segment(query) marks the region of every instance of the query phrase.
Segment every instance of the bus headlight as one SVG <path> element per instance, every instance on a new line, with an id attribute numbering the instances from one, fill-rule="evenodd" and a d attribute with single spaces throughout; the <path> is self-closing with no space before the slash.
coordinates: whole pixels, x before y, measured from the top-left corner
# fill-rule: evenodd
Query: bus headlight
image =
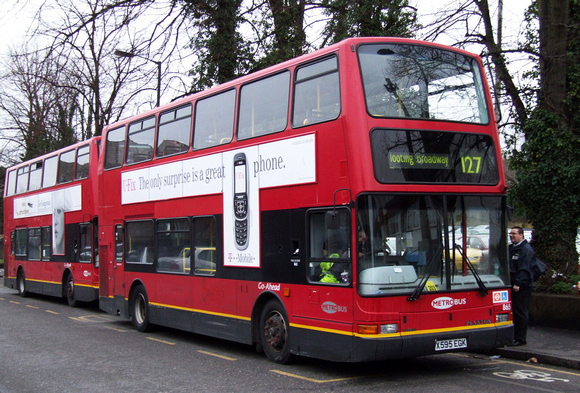
<path id="1" fill-rule="evenodd" d="M 386 324 L 380 326 L 380 333 L 383 334 L 390 334 L 397 333 L 398 331 L 398 325 L 396 324 Z"/>
<path id="2" fill-rule="evenodd" d="M 509 314 L 496 314 L 496 323 L 508 322 L 509 320 Z"/>
<path id="3" fill-rule="evenodd" d="M 357 328 L 357 333 L 367 335 L 389 334 L 398 333 L 398 324 L 394 323 L 392 324 L 384 324 L 380 325 L 372 324 L 367 325 L 365 324 L 359 324 Z"/>

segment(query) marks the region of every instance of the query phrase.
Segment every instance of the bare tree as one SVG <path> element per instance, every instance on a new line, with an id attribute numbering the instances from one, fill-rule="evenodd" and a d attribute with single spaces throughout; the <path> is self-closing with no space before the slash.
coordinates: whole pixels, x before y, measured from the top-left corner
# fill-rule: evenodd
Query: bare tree
<path id="1" fill-rule="evenodd" d="M 179 41 L 179 25 L 183 21 L 172 2 L 165 2 L 160 6 L 156 6 L 154 0 L 139 0 L 135 1 L 123 0 L 111 1 L 101 0 L 67 1 L 60 1 L 52 11 L 51 18 L 42 19 L 41 29 L 38 33 L 51 39 L 47 49 L 51 55 L 60 59 L 68 73 L 80 82 L 76 87 L 78 95 L 82 98 L 81 110 L 84 116 L 83 133 L 85 137 L 100 135 L 105 125 L 117 120 L 136 103 L 136 98 L 144 92 L 155 92 L 149 96 L 154 98 L 162 87 L 156 75 L 161 66 L 173 56 Z M 54 12 L 59 13 L 60 17 L 55 25 Z M 115 52 L 126 53 L 125 57 L 114 56 Z M 150 99 L 150 107 L 156 106 L 156 100 Z M 167 67 L 163 67 L 163 77 L 167 76 Z"/>
<path id="2" fill-rule="evenodd" d="M 0 93 L 0 108 L 6 117 L 0 129 L 4 146 L 2 153 L 2 162 L 11 164 L 41 155 L 63 146 L 73 143 L 80 136 L 71 131 L 76 121 L 77 94 L 73 88 L 74 81 L 69 78 L 65 78 L 60 65 L 55 59 L 47 58 L 36 53 L 30 54 L 12 54 L 6 67 L 8 71 L 2 78 Z"/>
<path id="3" fill-rule="evenodd" d="M 496 91 L 496 100 L 508 99 L 503 105 L 512 107 L 515 118 L 513 122 L 519 129 L 527 122 L 528 114 L 521 88 L 514 80 L 513 75 L 509 68 L 508 56 L 515 53 L 523 55 L 537 57 L 539 53 L 532 51 L 529 47 L 510 45 L 508 49 L 501 46 L 501 38 L 496 35 L 498 24 L 493 19 L 494 15 L 488 0 L 460 0 L 451 2 L 436 11 L 438 16 L 434 22 L 430 24 L 424 29 L 423 38 L 433 42 L 442 36 L 455 37 L 454 46 L 470 50 L 479 47 L 481 56 L 488 60 L 488 64 L 490 68 L 490 75 L 496 75 L 504 91 Z M 503 125 L 509 125 L 508 121 Z"/>

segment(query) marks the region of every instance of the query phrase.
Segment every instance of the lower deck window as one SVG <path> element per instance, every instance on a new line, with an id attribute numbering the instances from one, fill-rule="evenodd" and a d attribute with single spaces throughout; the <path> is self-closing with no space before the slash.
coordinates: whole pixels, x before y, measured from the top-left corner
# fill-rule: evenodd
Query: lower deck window
<path id="1" fill-rule="evenodd" d="M 41 228 L 32 228 L 28 230 L 28 259 L 33 260 L 40 260 L 41 254 Z"/>
<path id="2" fill-rule="evenodd" d="M 217 251 L 217 238 L 216 221 L 214 217 L 209 216 L 207 217 L 197 217 L 193 219 L 194 239 L 194 271 L 196 275 L 215 275 L 216 271 Z"/>
<path id="3" fill-rule="evenodd" d="M 126 262 L 129 263 L 152 264 L 154 260 L 154 232 L 153 221 L 134 221 L 126 223 L 125 234 L 126 235 L 125 248 Z"/>
<path id="4" fill-rule="evenodd" d="M 312 282 L 317 282 L 325 284 L 350 284 L 352 273 L 350 235 L 350 222 L 348 209 L 338 209 L 329 211 L 313 211 L 308 214 L 309 230 L 309 240 L 308 279 Z"/>
<path id="5" fill-rule="evenodd" d="M 188 219 L 175 219 L 173 220 L 163 220 L 157 222 L 158 259 L 157 260 L 157 271 L 161 272 L 184 273 L 189 273 L 191 269 L 191 239 L 190 224 Z"/>

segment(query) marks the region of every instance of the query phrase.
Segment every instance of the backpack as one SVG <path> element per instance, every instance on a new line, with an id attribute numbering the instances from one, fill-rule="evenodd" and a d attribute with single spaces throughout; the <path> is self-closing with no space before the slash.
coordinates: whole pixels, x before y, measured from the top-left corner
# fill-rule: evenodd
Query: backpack
<path id="1" fill-rule="evenodd" d="M 532 265 L 532 269 L 533 281 L 535 281 L 546 272 L 547 266 L 543 261 L 536 257 L 533 262 Z"/>

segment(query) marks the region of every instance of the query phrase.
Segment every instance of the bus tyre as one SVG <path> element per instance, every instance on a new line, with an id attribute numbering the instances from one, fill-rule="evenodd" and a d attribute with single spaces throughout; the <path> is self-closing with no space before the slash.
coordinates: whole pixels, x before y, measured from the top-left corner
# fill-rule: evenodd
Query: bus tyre
<path id="1" fill-rule="evenodd" d="M 268 301 L 262 311 L 260 321 L 259 331 L 260 343 L 268 359 L 276 363 L 283 364 L 289 363 L 293 357 L 290 351 L 290 340 L 288 319 L 283 307 L 277 300 L 273 300 Z"/>
<path id="2" fill-rule="evenodd" d="M 64 294 L 67 302 L 70 307 L 76 307 L 77 303 L 77 302 L 74 298 L 75 293 L 74 292 L 74 281 L 72 275 L 69 273 L 67 276 L 65 283 L 65 292 Z"/>
<path id="3" fill-rule="evenodd" d="M 151 324 L 149 320 L 149 310 L 148 297 L 145 288 L 141 285 L 139 285 L 134 288 L 133 293 L 131 297 L 131 311 L 132 323 L 136 330 L 142 332 L 146 332 L 151 330 Z"/>
<path id="4" fill-rule="evenodd" d="M 26 297 L 28 294 L 26 288 L 25 277 L 24 272 L 21 268 L 18 272 L 17 277 L 17 286 L 18 294 L 22 297 Z"/>

